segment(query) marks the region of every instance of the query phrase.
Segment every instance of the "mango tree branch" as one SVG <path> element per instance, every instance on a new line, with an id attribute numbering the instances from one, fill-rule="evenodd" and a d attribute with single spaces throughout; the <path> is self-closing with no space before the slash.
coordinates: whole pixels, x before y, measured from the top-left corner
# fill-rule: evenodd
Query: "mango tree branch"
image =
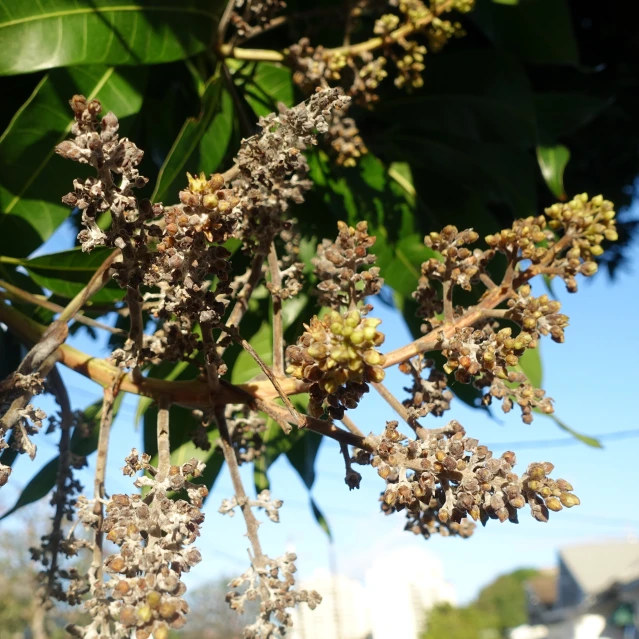
<path id="1" fill-rule="evenodd" d="M 337 55 L 354 56 L 364 54 L 385 47 L 418 31 L 427 26 L 444 13 L 450 10 L 453 4 L 453 0 L 447 0 L 438 5 L 436 12 L 431 12 L 422 19 L 404 24 L 388 35 L 383 37 L 375 37 L 362 42 L 325 50 L 326 58 Z M 276 62 L 286 62 L 286 57 L 284 53 L 273 50 L 239 48 L 232 45 L 227 44 L 219 47 L 218 51 L 222 56 L 242 60 Z"/>

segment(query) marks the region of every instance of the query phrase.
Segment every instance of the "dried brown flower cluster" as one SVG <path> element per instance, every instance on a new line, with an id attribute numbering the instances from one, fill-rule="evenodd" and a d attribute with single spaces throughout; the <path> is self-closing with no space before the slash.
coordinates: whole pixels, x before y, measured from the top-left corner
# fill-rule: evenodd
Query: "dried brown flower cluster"
<path id="1" fill-rule="evenodd" d="M 125 639 L 134 631 L 136 639 L 148 639 L 152 634 L 157 639 L 167 639 L 170 630 L 184 626 L 188 606 L 183 596 L 187 589 L 181 580 L 182 573 L 187 572 L 202 560 L 199 551 L 191 546 L 199 535 L 199 529 L 204 517 L 199 508 L 208 492 L 205 486 L 192 484 L 187 477 L 199 477 L 204 465 L 195 458 L 180 466 L 170 466 L 166 475 L 150 464 L 149 455 L 140 455 L 134 449 L 126 461 L 124 475 L 134 475 L 142 469 L 151 476 L 140 476 L 134 483 L 138 488 L 145 487 L 149 489 L 144 499 L 139 495 L 113 495 L 106 506 L 106 515 L 102 527 L 107 539 L 119 546 L 119 551 L 104 560 L 104 571 L 110 577 L 106 583 L 96 580 L 92 585 L 92 597 L 84 604 L 94 620 L 87 626 L 71 628 L 73 635 L 87 639 L 111 637 Z M 190 501 L 169 499 L 169 491 L 185 491 Z"/>
<path id="2" fill-rule="evenodd" d="M 293 623 L 288 609 L 304 601 L 312 611 L 321 601 L 321 596 L 315 591 L 303 590 L 299 591 L 291 590 L 294 584 L 295 562 L 297 558 L 294 553 L 287 553 L 283 556 L 275 559 L 266 557 L 259 565 L 253 564 L 247 571 L 229 583 L 233 590 L 226 596 L 230 606 L 239 613 L 243 612 L 245 603 L 260 599 L 260 612 L 256 621 L 245 628 L 244 635 L 245 639 L 266 639 L 284 636 L 287 630 Z"/>
<path id="3" fill-rule="evenodd" d="M 366 222 L 360 222 L 354 227 L 350 227 L 341 220 L 338 224 L 338 236 L 334 243 L 325 238 L 317 248 L 317 257 L 313 259 L 314 273 L 320 281 L 317 286 L 320 304 L 339 311 L 341 307 L 352 308 L 370 296 L 378 294 L 383 287 L 383 279 L 379 276 L 380 268 L 373 266 L 377 257 L 369 252 L 377 238 L 368 234 L 368 226 Z"/>
<path id="4" fill-rule="evenodd" d="M 521 478 L 511 470 L 515 463 L 515 453 L 507 452 L 495 459 L 489 450 L 475 439 L 467 437 L 465 431 L 458 422 L 452 421 L 443 429 L 428 432 L 428 436 L 415 440 L 405 438 L 398 430 L 398 422 L 388 422 L 382 436 L 368 436 L 367 441 L 375 451 L 369 461 L 388 485 L 382 496 L 382 509 L 387 513 L 406 510 L 407 520 L 406 529 L 428 537 L 435 532 L 445 535 L 471 536 L 475 528 L 474 521 L 480 521 L 485 525 L 489 519 L 517 522 L 519 510 L 528 504 L 535 520 L 548 521 L 549 510 L 557 511 L 579 504 L 579 500 L 572 492 L 572 486 L 563 479 L 553 480 L 548 477 L 554 466 L 546 462 L 531 464 Z M 359 455 L 355 461 L 363 461 Z"/>

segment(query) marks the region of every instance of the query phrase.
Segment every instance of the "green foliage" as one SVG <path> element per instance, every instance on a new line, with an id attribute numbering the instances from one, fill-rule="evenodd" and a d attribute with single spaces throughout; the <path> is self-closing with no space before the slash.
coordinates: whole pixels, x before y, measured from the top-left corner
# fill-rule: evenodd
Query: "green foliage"
<path id="1" fill-rule="evenodd" d="M 422 639 L 496 639 L 507 636 L 507 630 L 527 622 L 526 601 L 524 583 L 538 573 L 533 569 L 520 569 L 508 574 L 500 576 L 493 582 L 481 590 L 477 598 L 468 606 L 457 608 L 447 604 L 438 606 L 428 613 L 426 630 L 422 635 Z"/>

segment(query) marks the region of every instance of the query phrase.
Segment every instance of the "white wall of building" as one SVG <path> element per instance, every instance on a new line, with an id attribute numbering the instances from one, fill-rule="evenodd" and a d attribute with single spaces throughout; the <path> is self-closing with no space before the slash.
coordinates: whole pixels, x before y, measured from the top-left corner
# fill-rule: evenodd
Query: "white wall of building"
<path id="1" fill-rule="evenodd" d="M 322 603 L 312 612 L 303 604 L 295 614 L 293 639 L 366 639 L 418 639 L 425 622 L 425 611 L 442 602 L 455 603 L 455 594 L 452 585 L 445 581 L 441 562 L 429 551 L 411 545 L 378 553 L 366 571 L 364 583 L 339 575 L 333 576 L 327 572 L 319 573 L 313 578 L 301 583 L 300 588 L 317 590 L 323 597 Z"/>

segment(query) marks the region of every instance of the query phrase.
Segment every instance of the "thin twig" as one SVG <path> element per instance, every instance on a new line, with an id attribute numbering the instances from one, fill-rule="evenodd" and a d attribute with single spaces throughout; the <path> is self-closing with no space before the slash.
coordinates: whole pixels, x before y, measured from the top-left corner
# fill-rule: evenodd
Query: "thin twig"
<path id="1" fill-rule="evenodd" d="M 265 559 L 261 546 L 258 534 L 259 523 L 255 517 L 251 507 L 242 482 L 236 455 L 229 432 L 223 408 L 219 406 L 216 412 L 216 419 L 218 426 L 223 454 L 229 470 L 237 502 L 239 505 L 245 521 L 247 533 L 253 552 L 253 562 L 258 568 L 262 565 Z"/>
<path id="2" fill-rule="evenodd" d="M 158 404 L 157 427 L 158 468 L 156 480 L 160 482 L 164 481 L 168 475 L 171 465 L 170 445 L 169 424 L 169 409 L 170 405 L 165 397 L 160 397 Z"/>
<path id="3" fill-rule="evenodd" d="M 226 321 L 226 326 L 238 328 L 241 321 L 248 308 L 250 299 L 262 275 L 262 268 L 265 256 L 259 253 L 254 256 L 250 269 L 248 278 L 241 290 L 238 294 L 234 305 Z M 218 339 L 218 357 L 221 357 L 227 348 L 219 344 L 225 337 L 223 332 Z"/>
<path id="4" fill-rule="evenodd" d="M 94 530 L 93 557 L 89 572 L 92 590 L 99 592 L 103 587 L 102 567 L 103 555 L 103 534 L 102 530 L 103 520 L 103 503 L 105 495 L 105 482 L 110 432 L 113 418 L 113 411 L 115 399 L 118 393 L 118 383 L 117 381 L 110 387 L 104 389 L 97 449 L 96 466 L 94 481 L 94 499 L 93 512 L 97 518 Z"/>
<path id="5" fill-rule="evenodd" d="M 46 297 L 30 293 L 3 280 L 0 280 L 0 288 L 4 289 L 7 293 L 1 294 L 3 298 L 15 299 L 44 308 L 55 313 L 61 313 L 65 307 L 50 301 Z M 75 315 L 75 321 L 94 328 L 107 331 L 116 334 L 121 334 L 125 332 L 120 329 L 116 328 L 87 317 L 80 312 Z"/>
<path id="6" fill-rule="evenodd" d="M 421 439 L 425 439 L 428 435 L 428 430 L 422 427 L 415 418 L 410 416 L 405 406 L 381 383 L 373 383 L 372 385 L 380 395 L 395 411 L 415 432 Z"/>
<path id="7" fill-rule="evenodd" d="M 56 579 L 62 535 L 62 524 L 68 502 L 65 495 L 65 485 L 71 468 L 71 451 L 70 447 L 71 435 L 71 427 L 73 420 L 72 407 L 66 387 L 57 368 L 53 367 L 48 377 L 50 385 L 60 409 L 60 437 L 58 447 L 59 455 L 56 482 L 56 501 L 50 537 L 50 563 L 46 568 L 48 579 L 47 593 L 51 593 Z"/>
<path id="8" fill-rule="evenodd" d="M 274 242 L 271 242 L 268 258 L 268 264 L 269 268 L 272 300 L 273 306 L 272 320 L 273 338 L 273 372 L 276 377 L 284 377 L 285 373 L 284 366 L 284 346 L 283 331 L 282 302 L 281 293 L 282 281 L 281 272 L 279 267 L 278 258 Z"/>
<path id="9" fill-rule="evenodd" d="M 451 8 L 454 0 L 447 0 L 439 5 L 436 12 L 432 12 L 421 20 L 405 24 L 384 37 L 375 37 L 362 42 L 325 50 L 326 58 L 337 55 L 354 56 L 363 54 L 384 47 L 422 29 Z M 229 57 L 241 60 L 261 61 L 284 62 L 287 57 L 279 51 L 259 49 L 246 49 L 235 47 L 231 45 L 222 45 L 219 49 L 220 54 L 225 57 Z"/>
<path id="10" fill-rule="evenodd" d="M 71 320 L 91 297 L 105 286 L 109 281 L 111 277 L 110 270 L 113 265 L 121 256 L 121 252 L 116 248 L 104 261 L 98 268 L 91 278 L 89 282 L 67 305 L 61 313 L 58 320 L 67 322 Z"/>
<path id="11" fill-rule="evenodd" d="M 349 431 L 354 434 L 361 437 L 365 437 L 365 435 L 347 415 L 344 415 L 340 420 Z"/>
<path id="12" fill-rule="evenodd" d="M 248 341 L 241 337 L 237 331 L 233 329 L 227 329 L 232 338 L 238 342 L 251 356 L 261 369 L 273 385 L 281 399 L 292 415 L 297 418 L 302 418 L 291 402 L 279 381 L 270 369 L 263 361 L 257 352 L 253 348 Z M 301 429 L 304 425 L 304 420 L 300 419 L 298 425 Z"/>

